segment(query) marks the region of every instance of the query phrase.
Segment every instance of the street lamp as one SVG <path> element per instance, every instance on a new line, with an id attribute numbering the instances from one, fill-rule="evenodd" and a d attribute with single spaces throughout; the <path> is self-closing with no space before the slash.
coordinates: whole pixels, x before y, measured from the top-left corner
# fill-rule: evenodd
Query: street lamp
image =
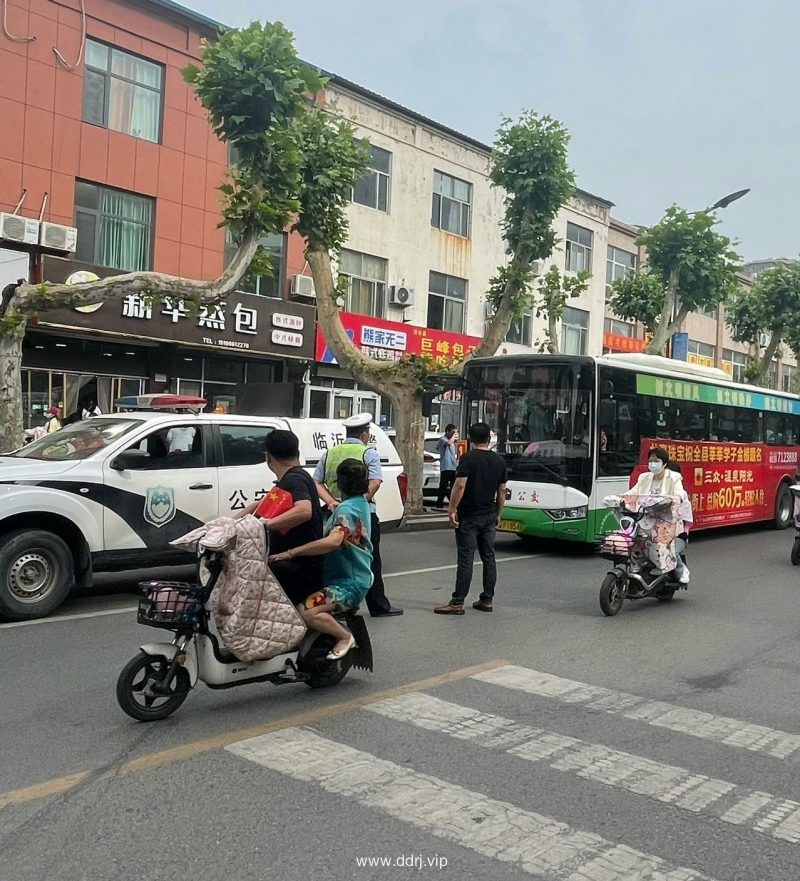
<path id="1" fill-rule="evenodd" d="M 727 195 L 719 199 L 711 206 L 704 209 L 690 212 L 687 213 L 691 215 L 701 213 L 709 213 L 718 209 L 726 208 L 735 201 L 745 196 L 750 192 L 750 188 L 745 188 Z"/>

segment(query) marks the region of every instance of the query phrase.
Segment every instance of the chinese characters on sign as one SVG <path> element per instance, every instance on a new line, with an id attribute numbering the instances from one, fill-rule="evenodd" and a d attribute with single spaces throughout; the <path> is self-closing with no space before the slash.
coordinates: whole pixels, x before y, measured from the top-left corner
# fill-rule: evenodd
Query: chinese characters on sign
<path id="1" fill-rule="evenodd" d="M 613 352 L 642 352 L 646 348 L 647 342 L 646 340 L 608 332 L 603 333 L 603 347 Z"/>
<path id="2" fill-rule="evenodd" d="M 695 526 L 699 527 L 769 518 L 773 515 L 775 489 L 779 481 L 788 474 L 792 476 L 798 460 L 798 451 L 770 450 L 758 444 L 700 442 L 647 439 L 641 443 L 644 454 L 653 446 L 662 446 L 672 461 L 680 465 L 684 484 L 691 501 Z"/>
<path id="3" fill-rule="evenodd" d="M 258 335 L 258 309 L 238 303 L 228 313 L 226 301 L 215 304 L 201 306 L 196 316 L 196 326 L 202 329 L 223 332 L 231 330 L 238 335 Z M 271 336 L 272 344 L 301 348 L 304 342 L 303 333 L 298 333 L 304 326 L 304 317 L 274 312 L 272 318 L 273 330 Z M 122 317 L 146 321 L 153 319 L 153 305 L 140 295 L 130 294 L 122 300 Z M 169 317 L 172 324 L 193 318 L 184 301 L 166 298 L 161 305 L 160 313 Z M 203 337 L 202 341 L 207 344 L 215 343 L 223 347 L 249 349 L 250 342 Z"/>
<path id="4" fill-rule="evenodd" d="M 437 365 L 447 366 L 469 354 L 479 343 L 479 338 L 433 329 L 343 312 L 340 316 L 348 335 L 364 353 L 379 360 L 395 361 L 405 355 L 417 355 L 430 357 Z M 336 363 L 333 355 L 326 343 L 324 336 L 318 328 L 317 333 L 316 360 L 322 363 Z"/>

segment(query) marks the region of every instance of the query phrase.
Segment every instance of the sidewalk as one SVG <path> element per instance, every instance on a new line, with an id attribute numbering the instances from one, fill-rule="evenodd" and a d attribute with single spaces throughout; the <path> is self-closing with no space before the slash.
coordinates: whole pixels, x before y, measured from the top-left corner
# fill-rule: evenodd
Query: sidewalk
<path id="1" fill-rule="evenodd" d="M 426 531 L 434 529 L 445 529 L 449 528 L 448 516 L 446 510 L 441 510 L 434 508 L 425 508 L 423 514 L 407 514 L 398 530 L 411 532 L 418 531 Z"/>

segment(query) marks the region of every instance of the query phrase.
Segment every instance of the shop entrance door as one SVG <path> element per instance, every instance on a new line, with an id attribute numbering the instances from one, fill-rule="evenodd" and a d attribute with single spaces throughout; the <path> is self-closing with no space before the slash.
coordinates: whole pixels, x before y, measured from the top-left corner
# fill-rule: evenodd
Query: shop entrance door
<path id="1" fill-rule="evenodd" d="M 306 387 L 304 414 L 310 418 L 326 418 L 344 420 L 360 412 L 371 412 L 376 419 L 380 411 L 380 396 L 374 393 L 358 390 L 318 387 Z"/>

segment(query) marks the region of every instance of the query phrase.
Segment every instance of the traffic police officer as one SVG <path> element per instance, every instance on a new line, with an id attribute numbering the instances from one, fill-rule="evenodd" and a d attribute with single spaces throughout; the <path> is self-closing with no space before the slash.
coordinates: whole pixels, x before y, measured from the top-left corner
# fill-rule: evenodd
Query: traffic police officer
<path id="1" fill-rule="evenodd" d="M 338 506 L 341 496 L 336 479 L 336 472 L 339 465 L 347 459 L 353 458 L 364 462 L 368 472 L 369 488 L 365 497 L 369 503 L 371 514 L 371 540 L 373 548 L 372 570 L 373 582 L 366 596 L 367 607 L 373 617 L 402 615 L 404 610 L 392 606 L 386 596 L 382 575 L 382 563 L 380 553 L 380 525 L 373 498 L 382 483 L 382 470 L 379 452 L 370 444 L 370 425 L 373 420 L 372 414 L 364 412 L 351 417 L 344 421 L 346 439 L 322 454 L 313 475 L 316 482 L 320 498 L 333 510 Z"/>

